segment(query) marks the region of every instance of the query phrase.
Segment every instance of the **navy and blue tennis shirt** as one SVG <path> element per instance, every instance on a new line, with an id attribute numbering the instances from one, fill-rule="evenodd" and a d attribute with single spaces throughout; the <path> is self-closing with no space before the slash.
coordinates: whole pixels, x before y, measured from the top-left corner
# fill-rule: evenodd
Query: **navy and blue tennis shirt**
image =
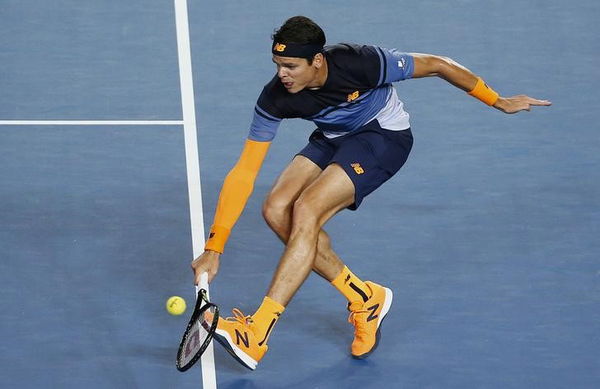
<path id="1" fill-rule="evenodd" d="M 403 105 L 391 83 L 411 78 L 414 70 L 414 60 L 412 56 L 394 49 L 388 49 L 372 46 L 343 43 L 324 47 L 323 53 L 328 65 L 328 75 L 325 83 L 320 89 L 306 89 L 294 94 L 288 92 L 276 75 L 265 86 L 256 104 L 248 138 L 255 141 L 272 141 L 283 118 L 300 118 L 314 122 L 319 130 L 328 138 L 334 138 L 355 131 L 374 119 L 378 120 L 382 128 L 390 130 L 404 130 L 410 128 L 409 115 L 403 110 Z"/>

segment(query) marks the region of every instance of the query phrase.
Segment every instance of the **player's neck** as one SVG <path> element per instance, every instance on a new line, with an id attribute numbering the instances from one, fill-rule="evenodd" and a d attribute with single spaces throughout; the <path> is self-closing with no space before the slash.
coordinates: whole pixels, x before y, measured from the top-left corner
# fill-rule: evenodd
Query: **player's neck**
<path id="1" fill-rule="evenodd" d="M 313 81 L 309 84 L 307 88 L 311 90 L 321 89 L 320 88 L 325 85 L 328 75 L 328 64 L 326 58 L 323 58 L 323 65 L 319 68 L 318 69 L 315 77 Z"/>

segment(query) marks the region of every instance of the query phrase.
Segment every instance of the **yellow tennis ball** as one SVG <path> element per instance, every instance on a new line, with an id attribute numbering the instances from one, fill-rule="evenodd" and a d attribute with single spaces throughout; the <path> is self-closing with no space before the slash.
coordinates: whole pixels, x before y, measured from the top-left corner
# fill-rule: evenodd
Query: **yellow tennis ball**
<path id="1" fill-rule="evenodd" d="M 186 303 L 184 299 L 178 296 L 172 296 L 167 300 L 166 304 L 166 308 L 168 312 L 172 315 L 180 315 L 184 313 L 186 309 Z"/>

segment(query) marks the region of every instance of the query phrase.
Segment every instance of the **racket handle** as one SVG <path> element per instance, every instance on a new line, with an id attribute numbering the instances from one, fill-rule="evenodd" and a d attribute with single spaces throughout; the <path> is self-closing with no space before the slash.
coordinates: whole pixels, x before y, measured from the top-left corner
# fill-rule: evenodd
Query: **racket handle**
<path id="1" fill-rule="evenodd" d="M 209 273 L 205 272 L 201 274 L 199 284 L 195 285 L 196 291 L 196 295 L 200 289 L 205 289 L 207 292 L 208 295 L 208 274 Z"/>
<path id="2" fill-rule="evenodd" d="M 200 282 L 199 284 L 201 288 L 207 289 L 208 287 L 208 274 L 209 273 L 206 272 L 202 273 L 200 278 Z"/>

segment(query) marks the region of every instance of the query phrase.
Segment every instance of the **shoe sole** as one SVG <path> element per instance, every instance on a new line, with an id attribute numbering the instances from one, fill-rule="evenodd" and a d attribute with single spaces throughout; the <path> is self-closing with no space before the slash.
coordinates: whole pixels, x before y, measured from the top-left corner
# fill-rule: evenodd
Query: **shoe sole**
<path id="1" fill-rule="evenodd" d="M 381 326 L 391 306 L 393 298 L 393 292 L 389 289 L 384 287 L 385 292 L 386 296 L 382 310 L 380 314 L 380 319 L 378 323 L 376 335 L 376 341 L 372 349 L 366 353 L 359 355 L 351 355 L 355 359 L 364 359 L 368 357 L 378 346 L 381 335 Z"/>
<path id="2" fill-rule="evenodd" d="M 236 346 L 227 332 L 217 329 L 215 332 L 214 337 L 226 350 L 228 353 L 242 365 L 247 368 L 251 370 L 255 370 L 258 362 L 249 356 L 242 350 Z"/>

